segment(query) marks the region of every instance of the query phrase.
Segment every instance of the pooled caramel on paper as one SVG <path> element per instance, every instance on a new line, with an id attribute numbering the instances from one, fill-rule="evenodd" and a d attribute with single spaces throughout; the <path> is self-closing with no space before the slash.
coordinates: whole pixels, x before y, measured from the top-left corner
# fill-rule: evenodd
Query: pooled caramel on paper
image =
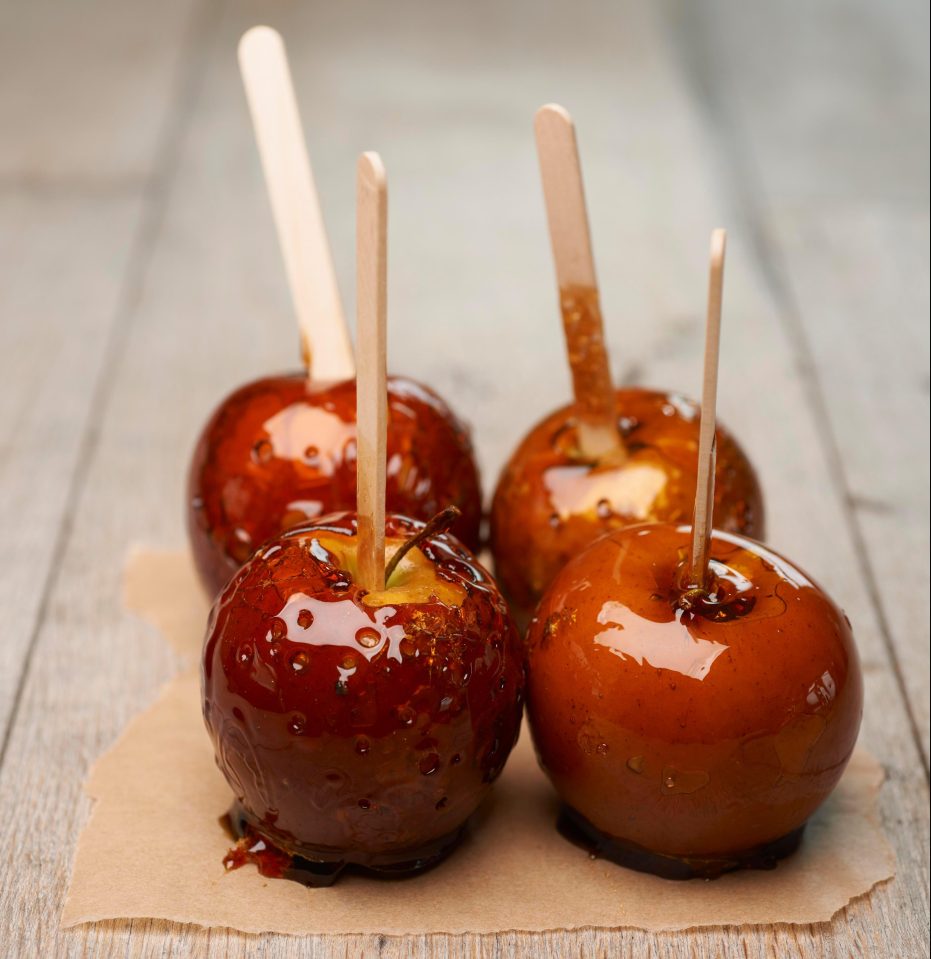
<path id="1" fill-rule="evenodd" d="M 93 768 L 85 789 L 97 802 L 79 841 L 71 885 L 61 922 L 66 926 L 104 919 L 155 918 L 251 932 L 407 934 L 560 930 L 584 927 L 634 927 L 650 931 L 671 931 L 704 926 L 820 922 L 894 874 L 894 857 L 878 823 L 875 800 L 884 775 L 876 760 L 857 750 L 835 793 L 810 823 L 800 850 L 772 871 L 731 873 L 713 882 L 672 882 L 597 860 L 562 838 L 554 828 L 558 802 L 534 759 L 526 729 L 497 785 L 483 822 L 441 866 L 415 878 L 394 882 L 344 874 L 332 888 L 311 889 L 291 881 L 264 879 L 251 866 L 226 873 L 221 862 L 231 843 L 219 821 L 232 797 L 217 767 L 202 723 L 197 663 L 208 607 L 185 553 L 133 553 L 126 574 L 127 605 L 163 630 L 167 640 L 194 665 L 168 685 L 154 705 L 131 722 L 120 740 Z"/>

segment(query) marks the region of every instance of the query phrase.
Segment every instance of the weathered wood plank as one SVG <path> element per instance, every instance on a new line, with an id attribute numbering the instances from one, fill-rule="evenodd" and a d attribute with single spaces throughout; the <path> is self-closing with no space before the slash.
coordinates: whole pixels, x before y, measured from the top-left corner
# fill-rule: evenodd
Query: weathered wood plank
<path id="1" fill-rule="evenodd" d="M 899 877 L 825 926 L 654 936 L 628 931 L 526 936 L 317 939 L 257 938 L 150 922 L 99 925 L 64 933 L 55 928 L 75 839 L 88 807 L 79 787 L 89 765 L 176 666 L 171 653 L 120 607 L 119 573 L 124 549 L 136 538 L 168 546 L 182 543 L 182 476 L 195 430 L 221 392 L 247 377 L 292 362 L 296 340 L 235 68 L 233 45 L 239 30 L 260 16 L 258 5 L 237 2 L 210 46 L 211 65 L 111 397 L 99 424 L 100 441 L 75 518 L 0 779 L 0 843 L 17 879 L 0 887 L 0 911 L 12 949 L 49 955 L 232 956 L 779 956 L 920 955 L 926 953 L 927 793 L 885 645 L 858 566 L 845 560 L 854 546 L 798 367 L 797 345 L 778 322 L 778 307 L 747 237 L 732 229 L 720 409 L 757 461 L 769 498 L 773 544 L 810 568 L 849 609 L 865 659 L 868 702 L 863 738 L 891 771 L 881 807 L 900 860 Z M 568 7 L 548 21 L 528 14 L 531 5 L 373 4 L 371 35 L 354 31 L 358 8 L 334 4 L 274 10 L 294 59 L 323 200 L 346 292 L 352 264 L 352 164 L 357 150 L 375 145 L 383 152 L 392 180 L 390 321 L 393 367 L 428 379 L 473 420 L 489 480 L 518 436 L 541 412 L 569 395 L 529 121 L 538 102 L 563 97 L 579 122 L 596 247 L 617 372 L 694 392 L 698 385 L 707 233 L 731 211 L 691 101 L 649 2 Z M 355 79 L 380 54 L 377 102 Z"/>
<path id="2" fill-rule="evenodd" d="M 69 506 L 94 429 L 93 417 L 133 291 L 133 267 L 144 244 L 146 200 L 157 184 L 151 175 L 157 133 L 164 123 L 175 74 L 177 41 L 190 17 L 193 0 L 173 0 L 157 16 L 106 3 L 91 17 L 89 9 L 41 3 L 4 7 L 0 49 L 5 81 L 0 86 L 0 124 L 7 133 L 0 143 L 0 347 L 5 372 L 0 382 L 0 520 L 9 556 L 17 556 L 0 581 L 0 607 L 4 612 L 4 641 L 0 646 L 0 744 L 4 739 L 24 663 L 56 564 L 60 540 L 70 526 Z M 131 55 L 133 66 L 128 82 L 115 82 L 115 71 L 124 71 Z M 122 145 L 133 145 L 133 163 L 129 162 Z"/>
<path id="3" fill-rule="evenodd" d="M 179 64 L 196 0 L 162 0 L 156 6 L 119 0 L 95 0 L 91 3 L 61 3 L 54 0 L 31 0 L 27 3 L 5 3 L 0 14 L 0 62 L 3 76 L 0 91 L 0 181 L 39 183 L 50 181 L 107 186 L 115 179 L 140 183 L 149 173 L 161 133 L 172 106 L 172 82 Z"/>
<path id="4" fill-rule="evenodd" d="M 885 640 L 892 648 L 927 767 L 929 747 L 929 671 L 928 584 L 925 558 L 929 553 L 928 454 L 928 109 L 927 6 L 906 0 L 881 5 L 835 0 L 814 6 L 795 0 L 783 4 L 718 2 L 699 8 L 681 1 L 672 5 L 698 102 L 715 133 L 718 159 L 733 183 L 767 269 L 767 279 L 799 352 L 800 367 L 806 373 L 823 443 L 832 459 L 832 479 L 842 490 L 853 536 L 851 561 L 861 564 Z"/>
<path id="5" fill-rule="evenodd" d="M 7 563 L 0 581 L 0 608 L 3 612 L 3 639 L 0 643 L 0 742 L 6 727 L 60 540 L 61 526 L 69 521 L 68 499 L 93 406 L 94 388 L 106 364 L 108 343 L 120 305 L 122 274 L 126 268 L 141 207 L 139 194 L 58 195 L 0 192 L 0 261 L 3 265 L 0 286 L 0 481 L 0 526 Z"/>
<path id="6" fill-rule="evenodd" d="M 830 424 L 835 433 L 846 480 L 846 495 L 857 535 L 854 545 L 894 652 L 927 765 L 931 733 L 929 711 L 929 663 L 928 578 L 929 533 L 928 298 L 928 211 L 854 208 L 806 215 L 783 214 L 773 217 L 776 238 L 784 253 L 824 393 Z"/>

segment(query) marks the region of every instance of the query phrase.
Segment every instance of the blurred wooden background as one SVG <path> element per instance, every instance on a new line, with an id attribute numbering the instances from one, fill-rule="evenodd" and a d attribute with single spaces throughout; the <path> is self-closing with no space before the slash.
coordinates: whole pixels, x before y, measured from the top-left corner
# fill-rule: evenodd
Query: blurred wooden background
<path id="1" fill-rule="evenodd" d="M 6 559 L 0 585 L 0 954 L 15 956 L 513 956 L 916 956 L 928 954 L 928 409 L 928 6 L 918 0 L 533 2 L 166 0 L 150 4 L 123 0 L 5 2 L 0 8 L 0 523 Z M 652 936 L 633 931 L 453 938 L 257 939 L 139 920 L 60 932 L 57 925 L 76 836 L 89 811 L 80 786 L 90 764 L 179 666 L 164 642 L 121 609 L 120 571 L 130 543 L 183 546 L 182 481 L 194 436 L 213 405 L 235 384 L 297 362 L 296 333 L 235 61 L 237 36 L 254 22 L 272 22 L 286 37 L 347 307 L 353 309 L 353 160 L 363 148 L 382 151 L 390 181 L 390 367 L 434 385 L 473 424 L 488 493 L 503 459 L 525 430 L 569 393 L 531 127 L 532 110 L 547 100 L 565 103 L 577 120 L 616 380 L 698 391 L 708 232 L 719 224 L 730 228 L 719 410 L 756 462 L 767 496 L 771 542 L 820 579 L 850 613 L 866 668 L 867 702 L 862 741 L 888 769 L 881 814 L 899 856 L 898 877 L 823 926 Z"/>

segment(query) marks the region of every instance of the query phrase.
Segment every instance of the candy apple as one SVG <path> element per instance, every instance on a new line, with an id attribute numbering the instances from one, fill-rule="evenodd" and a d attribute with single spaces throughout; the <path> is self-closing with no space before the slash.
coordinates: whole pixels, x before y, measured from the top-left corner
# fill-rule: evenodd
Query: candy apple
<path id="1" fill-rule="evenodd" d="M 580 410 L 576 402 L 550 414 L 525 437 L 503 470 L 493 500 L 491 515 L 491 542 L 496 576 L 518 615 L 526 616 L 535 606 L 547 585 L 566 562 L 599 536 L 614 529 L 649 522 L 687 522 L 691 517 L 696 492 L 699 406 L 675 394 L 630 388 L 615 391 L 615 414 L 619 443 L 596 457 L 579 448 Z M 761 538 L 764 528 L 763 500 L 756 474 L 746 455 L 728 431 L 717 428 L 717 461 L 714 506 L 715 527 Z"/>
<path id="2" fill-rule="evenodd" d="M 386 524 L 386 578 L 383 590 L 367 591 L 359 584 L 357 514 L 342 512 L 293 529 L 267 542 L 237 573 L 217 599 L 208 628 L 203 660 L 203 709 L 218 764 L 235 794 L 232 822 L 247 838 L 240 855 L 255 859 L 270 874 L 286 874 L 312 884 L 329 884 L 347 864 L 393 875 L 415 871 L 433 864 L 451 849 L 501 771 L 519 733 L 524 682 L 522 647 L 505 603 L 489 574 L 452 534 L 428 529 L 418 521 L 389 513 Z"/>
<path id="3" fill-rule="evenodd" d="M 613 389 L 574 124 L 565 108 L 551 103 L 536 112 L 535 131 L 568 360 L 572 378 L 574 401 L 547 416 L 523 439 L 504 468 L 496 488 L 491 515 L 491 543 L 497 575 L 519 621 L 524 622 L 549 583 L 566 562 L 600 535 L 613 529 L 649 521 L 681 522 L 690 519 L 696 491 L 699 412 L 695 404 L 674 394 L 641 389 Z M 715 520 L 721 528 L 759 537 L 763 535 L 763 503 L 755 472 L 738 444 L 723 430 L 719 430 Z"/>
<path id="4" fill-rule="evenodd" d="M 528 638 L 528 713 L 538 757 L 564 804 L 563 825 L 605 857 L 672 877 L 713 876 L 741 866 L 768 866 L 797 846 L 806 822 L 834 789 L 852 753 L 862 716 L 862 679 L 849 622 L 827 593 L 786 558 L 745 537 L 716 531 L 711 538 L 705 583 L 697 588 L 689 574 L 690 526 L 663 524 L 624 528 L 600 539 L 566 565 L 547 590 L 530 627 Z"/>
<path id="5" fill-rule="evenodd" d="M 189 471 L 187 491 L 188 529 L 197 568 L 208 594 L 214 595 L 262 543 L 291 527 L 336 511 L 356 507 L 356 391 L 353 379 L 329 385 L 311 384 L 304 373 L 264 378 L 239 388 L 224 400 L 211 417 L 198 440 Z M 481 516 L 481 490 L 468 430 L 433 391 L 409 379 L 392 376 L 389 380 L 387 487 L 387 508 L 425 521 L 447 505 L 456 505 L 462 513 L 455 525 L 455 534 L 473 549 L 478 547 Z"/>

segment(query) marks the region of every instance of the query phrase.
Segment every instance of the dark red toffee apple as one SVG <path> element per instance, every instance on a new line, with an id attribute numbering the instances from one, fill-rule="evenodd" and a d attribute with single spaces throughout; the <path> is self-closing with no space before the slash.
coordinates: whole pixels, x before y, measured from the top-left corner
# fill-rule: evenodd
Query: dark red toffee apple
<path id="1" fill-rule="evenodd" d="M 807 575 L 781 556 L 742 536 L 712 531 L 716 399 L 725 235 L 722 229 L 712 235 L 708 315 L 694 519 L 691 526 L 661 524 L 630 527 L 605 535 L 568 563 L 546 591 L 529 630 L 529 718 L 539 758 L 565 805 L 563 825 L 603 855 L 631 866 L 678 878 L 713 877 L 733 868 L 770 866 L 797 846 L 805 823 L 838 782 L 856 742 L 862 711 L 862 679 L 849 624 L 843 613 Z"/>
<path id="2" fill-rule="evenodd" d="M 672 393 L 635 388 L 616 390 L 612 387 L 574 126 L 564 108 L 550 104 L 538 110 L 535 127 L 569 363 L 572 373 L 574 401 L 543 418 L 520 443 L 500 475 L 492 505 L 490 542 L 497 576 L 517 615 L 527 617 L 564 563 L 603 533 L 632 524 L 660 521 L 681 522 L 689 518 L 695 493 L 699 423 L 697 404 Z M 719 433 L 715 521 L 720 528 L 759 537 L 764 533 L 763 497 L 753 467 L 736 441 L 722 428 Z"/>
<path id="3" fill-rule="evenodd" d="M 339 510 L 356 507 L 356 389 L 354 379 L 330 385 L 311 383 L 304 373 L 266 378 L 244 386 L 226 398 L 208 422 L 197 443 L 188 478 L 188 528 L 197 567 L 208 593 L 215 594 L 264 541 L 291 527 Z M 388 509 L 426 521 L 446 505 L 456 505 L 461 512 L 454 533 L 474 550 L 478 546 L 481 515 L 481 490 L 468 431 L 436 394 L 412 380 L 393 376 L 389 381 L 387 499 Z"/>
<path id="4" fill-rule="evenodd" d="M 409 871 L 429 865 L 452 846 L 500 772 L 517 737 L 522 709 L 523 665 L 518 635 L 494 582 L 469 551 L 447 532 L 428 535 L 408 550 L 382 590 L 368 593 L 358 581 L 358 540 L 355 514 L 346 513 L 295 529 L 271 541 L 246 564 L 218 598 L 204 653 L 204 713 L 220 766 L 236 797 L 233 820 L 296 860 L 285 865 L 306 882 L 329 882 L 348 863 L 386 871 Z M 422 523 L 392 515 L 386 523 L 388 557 L 424 528 Z"/>

